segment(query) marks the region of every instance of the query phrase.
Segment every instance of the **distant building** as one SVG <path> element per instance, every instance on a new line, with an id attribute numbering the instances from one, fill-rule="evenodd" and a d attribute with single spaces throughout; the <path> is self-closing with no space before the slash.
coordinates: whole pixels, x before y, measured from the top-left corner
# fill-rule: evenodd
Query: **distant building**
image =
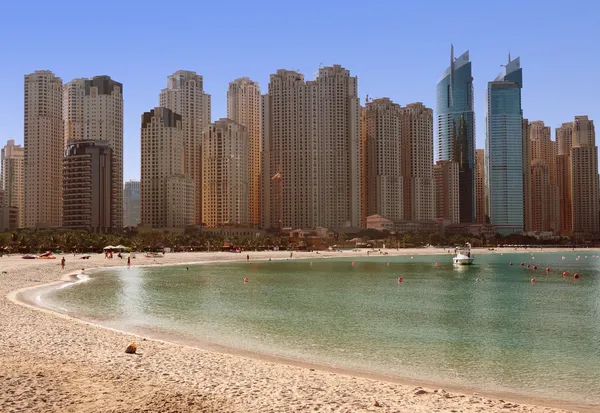
<path id="1" fill-rule="evenodd" d="M 123 197 L 124 203 L 123 207 L 124 215 L 124 227 L 135 227 L 139 225 L 141 221 L 141 185 L 140 181 L 134 181 L 130 180 L 125 183 L 123 193 Z"/>
<path id="2" fill-rule="evenodd" d="M 543 121 L 533 121 L 529 123 L 529 137 L 531 144 L 531 151 L 530 156 L 532 161 L 542 160 L 546 165 L 547 163 L 550 176 L 550 182 L 554 184 L 556 183 L 556 159 L 557 151 L 556 142 L 551 140 L 551 128 L 545 125 Z"/>
<path id="3" fill-rule="evenodd" d="M 571 156 L 571 180 L 573 233 L 588 236 L 600 233 L 600 216 L 598 172 L 598 149 L 595 142 L 595 130 L 593 122 L 586 116 L 576 116 L 573 125 Z"/>
<path id="4" fill-rule="evenodd" d="M 2 149 L 0 157 L 1 172 L 0 179 L 0 190 L 4 190 L 4 201 L 0 203 L 0 207 L 4 206 L 17 208 L 19 212 L 19 217 L 17 227 L 24 228 L 24 149 L 21 145 L 16 145 L 13 139 L 7 141 L 6 146 Z"/>
<path id="5" fill-rule="evenodd" d="M 404 205 L 403 212 L 405 221 L 425 221 L 435 219 L 435 203 L 433 171 L 433 113 L 432 109 L 425 107 L 421 102 L 409 104 L 401 109 L 402 141 L 401 151 L 402 161 L 401 160 L 404 193 L 403 198 Z"/>
<path id="6" fill-rule="evenodd" d="M 43 70 L 26 75 L 24 81 L 24 198 L 24 226 L 28 228 L 59 227 L 62 222 L 62 160 L 64 152 L 62 99 L 62 80 L 51 72 Z"/>
<path id="7" fill-rule="evenodd" d="M 485 176 L 490 220 L 491 224 L 496 225 L 501 234 L 519 233 L 524 231 L 523 190 L 523 117 L 521 103 L 522 71 L 519 58 L 513 59 L 509 61 L 500 74 L 494 81 L 488 83 L 487 104 L 487 114 L 485 159 L 486 167 Z"/>
<path id="8" fill-rule="evenodd" d="M 477 236 L 482 237 L 487 239 L 491 239 L 495 237 L 498 229 L 495 225 L 485 224 L 451 224 L 444 227 L 444 233 L 449 235 L 454 234 L 469 234 L 473 236 Z"/>
<path id="9" fill-rule="evenodd" d="M 63 161 L 63 227 L 73 229 L 84 229 L 102 233 L 110 232 L 113 227 L 112 213 L 117 210 L 112 204 L 117 201 L 113 195 L 112 186 L 114 176 L 113 153 L 109 142 L 100 140 L 85 140 L 81 141 L 69 141 L 67 147 Z"/>
<path id="10" fill-rule="evenodd" d="M 421 221 L 394 221 L 394 231 L 396 234 L 415 233 L 437 233 L 442 231 L 442 226 L 440 222 L 433 220 L 425 220 Z"/>
<path id="11" fill-rule="evenodd" d="M 485 165 L 484 160 L 485 156 L 484 149 L 476 149 L 475 166 L 475 220 L 477 224 L 486 224 L 486 217 L 487 213 L 485 193 Z"/>
<path id="12" fill-rule="evenodd" d="M 373 229 L 377 230 L 382 231 L 386 230 L 390 232 L 394 230 L 394 221 L 392 220 L 377 214 L 366 217 L 366 229 Z"/>
<path id="13" fill-rule="evenodd" d="M 401 107 L 387 98 L 380 98 L 367 103 L 361 111 L 361 161 L 363 174 L 362 179 L 362 206 L 366 225 L 366 217 L 374 215 L 381 215 L 392 220 L 400 220 L 404 218 L 403 207 L 403 182 L 401 162 L 402 154 L 402 126 Z"/>
<path id="14" fill-rule="evenodd" d="M 459 197 L 460 223 L 474 223 L 474 189 L 475 123 L 473 84 L 473 79 L 470 60 L 468 51 L 455 59 L 453 46 L 451 46 L 450 66 L 446 69 L 436 87 L 437 143 L 439 160 L 452 160 L 459 164 L 459 178 L 460 192 Z"/>
<path id="15" fill-rule="evenodd" d="M 227 94 L 227 118 L 233 120 L 246 128 L 248 136 L 248 199 L 249 211 L 248 222 L 250 226 L 256 227 L 260 226 L 261 211 L 260 210 L 260 187 L 261 165 L 261 148 L 260 144 L 261 126 L 261 97 L 259 84 L 244 76 L 229 83 L 229 88 Z"/>
<path id="16" fill-rule="evenodd" d="M 0 188 L 0 232 L 16 230 L 18 228 L 19 216 L 18 210 L 16 207 L 6 206 L 5 199 L 5 191 Z"/>
<path id="17" fill-rule="evenodd" d="M 532 160 L 531 171 L 532 213 L 532 232 L 559 232 L 558 218 L 560 213 L 560 207 L 557 201 L 558 194 L 557 187 L 551 183 L 550 174 L 550 166 L 542 159 Z"/>
<path id="18" fill-rule="evenodd" d="M 249 141 L 247 128 L 230 119 L 220 119 L 205 128 L 202 145 L 203 183 L 202 187 L 203 211 L 203 225 L 210 227 L 217 227 L 225 225 L 234 225 L 248 227 L 249 215 L 249 182 L 248 147 Z"/>
<path id="19" fill-rule="evenodd" d="M 195 186 L 195 203 L 193 219 L 194 224 L 200 224 L 202 220 L 202 175 L 201 152 L 202 136 L 204 129 L 211 121 L 211 96 L 204 91 L 203 84 L 203 77 L 195 72 L 191 71 L 179 70 L 167 78 L 167 87 L 160 92 L 159 98 L 161 107 L 166 108 L 181 116 L 184 150 L 183 173 L 191 178 Z"/>
<path id="20" fill-rule="evenodd" d="M 523 199 L 523 219 L 524 231 L 531 231 L 532 227 L 532 205 L 531 182 L 531 141 L 529 135 L 529 123 L 528 119 L 523 119 L 522 124 L 523 143 L 522 146 L 522 165 Z"/>
<path id="21" fill-rule="evenodd" d="M 444 161 L 442 160 L 437 162 L 434 168 L 435 191 L 436 213 L 436 218 L 447 220 L 454 224 L 459 222 L 459 170 L 458 163 L 451 161 Z"/>
<path id="22" fill-rule="evenodd" d="M 529 125 L 528 134 L 530 141 L 531 176 L 530 180 L 532 209 L 531 228 L 525 228 L 531 232 L 560 232 L 560 207 L 559 190 L 557 184 L 557 168 L 556 164 L 557 158 L 557 147 L 556 142 L 551 140 L 551 128 L 546 126 L 543 121 L 531 121 Z"/>
<path id="23" fill-rule="evenodd" d="M 185 147 L 182 126 L 182 116 L 166 108 L 158 107 L 142 114 L 141 134 L 141 224 L 146 227 L 155 228 L 183 228 L 193 224 L 195 208 L 195 185 L 190 176 L 184 173 L 184 155 Z"/>
<path id="24" fill-rule="evenodd" d="M 573 122 L 566 122 L 555 130 L 558 153 L 556 157 L 556 175 L 558 191 L 560 214 L 560 234 L 564 236 L 571 236 L 573 232 L 573 221 L 571 179 L 571 155 L 573 131 Z"/>

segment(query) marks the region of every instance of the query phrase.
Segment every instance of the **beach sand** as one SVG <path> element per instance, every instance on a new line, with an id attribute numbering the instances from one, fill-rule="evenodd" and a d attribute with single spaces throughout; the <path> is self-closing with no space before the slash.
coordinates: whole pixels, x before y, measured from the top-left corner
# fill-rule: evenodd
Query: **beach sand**
<path id="1" fill-rule="evenodd" d="M 306 365 L 239 353 L 216 351 L 153 340 L 110 330 L 18 302 L 22 295 L 18 290 L 61 280 L 65 275 L 82 269 L 127 265 L 125 259 L 105 259 L 103 255 L 94 255 L 87 261 L 66 254 L 66 269 L 60 270 L 60 256 L 55 260 L 24 260 L 17 256 L 3 256 L 0 261 L 0 412 L 303 412 L 564 412 L 560 408 L 582 411 L 598 411 L 592 406 L 580 406 L 548 400 L 539 400 L 499 394 L 478 394 L 473 391 L 444 388 L 417 383 L 338 371 L 331 368 Z M 246 259 L 246 252 L 239 254 L 217 252 L 213 253 L 172 253 L 158 259 L 149 259 L 138 253 L 131 265 L 152 264 L 166 264 Z M 346 253 L 294 253 L 294 258 L 322 259 L 326 256 L 366 255 L 365 251 Z M 249 252 L 251 259 L 287 259 L 290 252 Z M 434 249 L 388 250 L 389 255 L 416 255 L 448 252 Z M 132 342 L 137 344 L 138 355 L 125 354 L 124 349 Z M 489 251 L 474 251 L 475 255 Z"/>

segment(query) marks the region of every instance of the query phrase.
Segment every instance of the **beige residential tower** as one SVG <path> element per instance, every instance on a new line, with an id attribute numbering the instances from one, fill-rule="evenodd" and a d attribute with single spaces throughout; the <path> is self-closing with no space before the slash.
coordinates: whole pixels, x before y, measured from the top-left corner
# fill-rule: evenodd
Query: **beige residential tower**
<path id="1" fill-rule="evenodd" d="M 409 104 L 401 109 L 402 129 L 402 162 L 404 193 L 403 199 L 405 220 L 412 221 L 433 220 L 436 212 L 434 194 L 433 163 L 433 113 L 432 109 L 425 107 L 421 102 Z"/>
<path id="2" fill-rule="evenodd" d="M 59 227 L 62 223 L 62 162 L 64 145 L 63 141 L 62 80 L 50 71 L 42 70 L 26 75 L 24 79 L 24 149 L 25 153 L 24 164 L 24 226 L 29 228 L 48 227 Z"/>
<path id="3" fill-rule="evenodd" d="M 196 203 L 195 190 L 196 186 L 191 177 L 184 172 L 184 132 L 182 128 L 182 116 L 166 108 L 158 107 L 142 114 L 141 135 L 141 225 L 153 228 L 183 228 L 193 224 Z"/>
<path id="4" fill-rule="evenodd" d="M 195 182 L 196 204 L 194 211 L 194 224 L 202 224 L 202 201 L 201 197 L 202 191 L 202 157 L 201 146 L 203 129 L 211 122 L 211 96 L 204 92 L 203 77 L 192 71 L 179 70 L 167 78 L 167 87 L 161 91 L 159 99 L 161 107 L 166 108 L 181 116 L 183 138 L 185 147 L 184 154 L 184 172 Z"/>
<path id="5" fill-rule="evenodd" d="M 247 223 L 251 226 L 256 227 L 260 226 L 261 217 L 260 206 L 260 187 L 261 165 L 260 129 L 261 121 L 261 97 L 259 84 L 244 76 L 229 83 L 229 88 L 227 94 L 227 117 L 245 127 L 247 131 L 248 139 L 248 195 L 249 215 Z"/>
<path id="6" fill-rule="evenodd" d="M 247 128 L 230 119 L 220 119 L 205 128 L 202 145 L 203 162 L 203 222 L 209 227 L 218 227 L 226 225 L 248 226 L 250 208 L 249 203 L 249 140 Z"/>
<path id="7" fill-rule="evenodd" d="M 111 211 L 101 211 L 102 216 L 110 216 L 112 229 L 119 229 L 123 227 L 123 195 L 122 191 L 123 183 L 123 85 L 104 75 L 87 79 L 81 78 L 73 80 L 63 86 L 64 145 L 69 147 L 69 142 L 84 141 L 107 141 L 110 147 L 112 171 L 110 182 L 110 203 L 104 205 Z"/>
<path id="8" fill-rule="evenodd" d="M 362 205 L 364 213 L 363 226 L 366 226 L 366 217 L 377 214 L 393 221 L 403 220 L 403 183 L 401 163 L 402 145 L 401 109 L 400 105 L 394 103 L 388 98 L 380 98 L 366 103 L 365 107 L 361 111 L 362 179 Z"/>
<path id="9" fill-rule="evenodd" d="M 4 202 L 0 203 L 0 207 L 4 206 L 17 208 L 18 212 L 18 227 L 23 229 L 24 225 L 24 148 L 19 145 L 15 145 L 15 141 L 11 139 L 7 142 L 6 146 L 2 149 L 0 159 L 1 168 L 0 183 L 0 190 L 4 190 Z"/>
<path id="10" fill-rule="evenodd" d="M 303 75 L 295 71 L 279 70 L 270 77 L 269 93 L 263 100 L 262 136 L 263 140 L 265 172 L 262 176 L 262 191 L 263 205 L 269 209 L 264 214 L 265 227 L 277 230 L 286 227 L 308 229 L 320 226 L 333 229 L 348 226 L 356 227 L 361 224 L 360 107 L 357 92 L 357 78 L 351 76 L 349 71 L 338 65 L 320 68 L 316 79 L 306 82 Z"/>

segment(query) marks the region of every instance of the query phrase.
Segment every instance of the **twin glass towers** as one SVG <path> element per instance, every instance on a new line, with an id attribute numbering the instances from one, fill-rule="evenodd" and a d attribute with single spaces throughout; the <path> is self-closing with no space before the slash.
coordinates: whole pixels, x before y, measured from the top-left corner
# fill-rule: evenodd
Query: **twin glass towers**
<path id="1" fill-rule="evenodd" d="M 501 233 L 523 232 L 523 144 L 521 96 L 522 74 L 519 58 L 509 61 L 497 78 L 488 84 L 486 130 L 485 169 L 485 210 L 490 220 L 475 216 L 475 118 L 472 68 L 468 50 L 455 59 L 453 46 L 451 46 L 450 64 L 443 74 L 437 85 L 436 95 L 438 159 L 457 162 L 459 169 L 459 214 L 461 223 L 486 222 L 496 225 Z"/>

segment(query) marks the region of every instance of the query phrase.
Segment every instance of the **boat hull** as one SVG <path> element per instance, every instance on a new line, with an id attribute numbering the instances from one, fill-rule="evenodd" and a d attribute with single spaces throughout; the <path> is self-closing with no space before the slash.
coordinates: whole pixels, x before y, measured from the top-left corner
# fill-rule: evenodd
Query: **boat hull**
<path id="1" fill-rule="evenodd" d="M 454 265 L 472 265 L 474 260 L 474 258 L 470 257 L 472 258 L 454 258 L 453 261 Z"/>

